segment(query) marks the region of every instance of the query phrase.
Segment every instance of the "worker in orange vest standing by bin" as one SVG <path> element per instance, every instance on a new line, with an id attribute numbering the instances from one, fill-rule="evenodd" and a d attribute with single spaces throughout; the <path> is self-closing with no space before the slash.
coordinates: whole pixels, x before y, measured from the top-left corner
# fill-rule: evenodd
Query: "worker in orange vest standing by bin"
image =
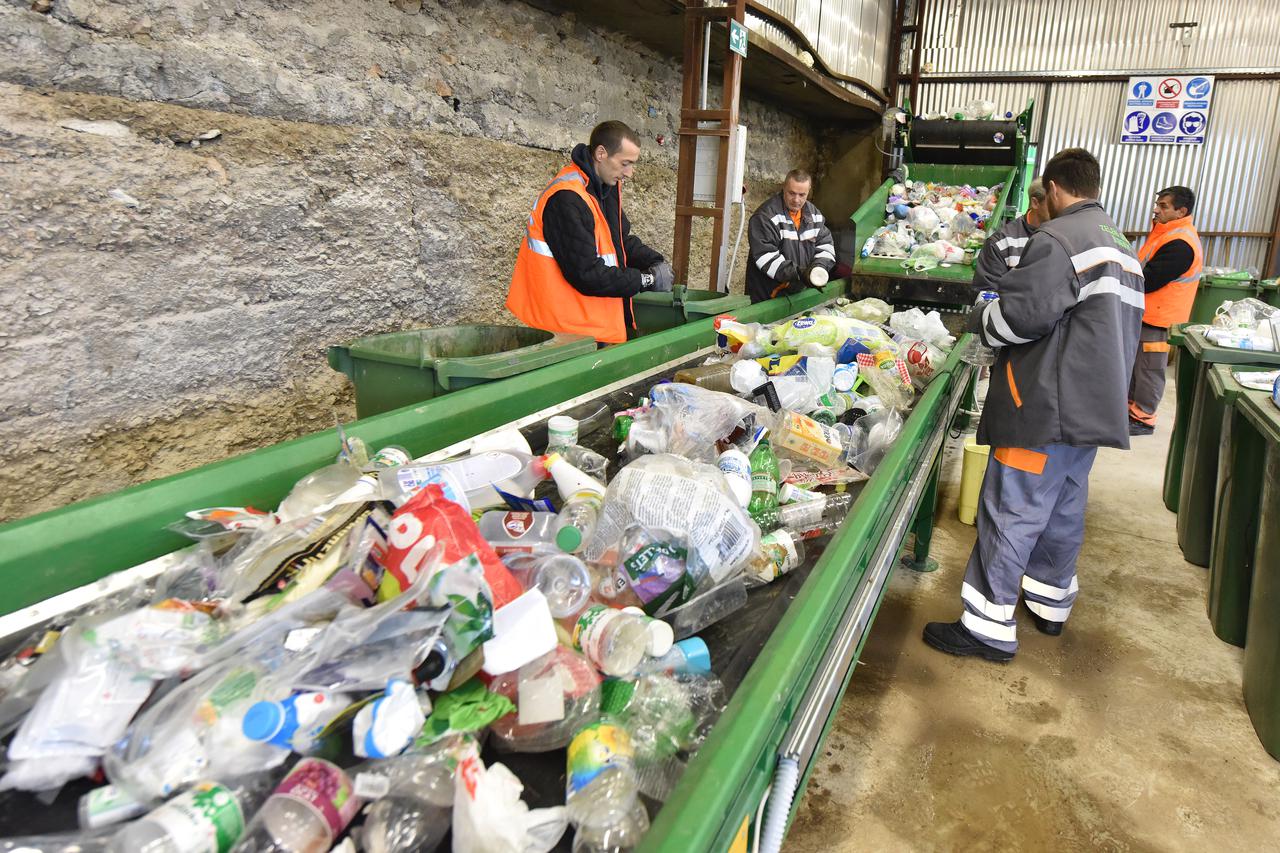
<path id="1" fill-rule="evenodd" d="M 1141 331 L 1140 349 L 1135 360 L 1129 392 L 1129 435 L 1148 435 L 1154 432 L 1157 408 L 1164 392 L 1169 351 L 1169 326 L 1186 322 L 1190 317 L 1203 266 L 1202 246 L 1192 221 L 1195 199 L 1193 190 L 1182 186 L 1174 186 L 1158 191 L 1152 217 L 1152 229 L 1137 254 L 1143 265 L 1146 304 Z"/>
<path id="2" fill-rule="evenodd" d="M 634 325 L 630 298 L 644 291 L 671 292 L 674 272 L 662 256 L 630 233 L 630 224 L 622 210 L 621 183 L 631 178 L 640 152 L 640 138 L 625 122 L 607 121 L 594 128 L 587 143 L 574 146 L 570 164 L 560 171 L 540 195 L 528 219 L 525 239 L 521 242 L 506 305 L 517 318 L 530 327 L 556 332 L 588 335 L 603 343 L 623 343 Z"/>

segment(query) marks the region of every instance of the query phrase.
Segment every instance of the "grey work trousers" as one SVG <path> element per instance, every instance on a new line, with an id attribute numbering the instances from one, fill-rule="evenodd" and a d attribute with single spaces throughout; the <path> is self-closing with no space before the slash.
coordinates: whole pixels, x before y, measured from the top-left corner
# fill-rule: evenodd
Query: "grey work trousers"
<path id="1" fill-rule="evenodd" d="M 1156 420 L 1156 411 L 1164 393 L 1169 352 L 1168 329 L 1149 325 L 1144 323 L 1141 328 L 1139 350 L 1135 358 L 1129 391 L 1129 412 L 1131 419 L 1153 427 Z"/>
<path id="2" fill-rule="evenodd" d="M 1083 542 L 1089 473 L 1097 453 L 1097 447 L 1074 447 L 1059 444 L 1030 449 L 993 448 L 981 490 L 976 521 L 977 540 L 969 560 L 962 588 L 963 613 L 960 621 L 978 640 L 1009 653 L 1017 650 L 1015 611 L 1020 594 L 1031 611 L 1050 621 L 1063 622 L 1068 618 L 1079 589 L 1076 574 L 1076 561 Z"/>

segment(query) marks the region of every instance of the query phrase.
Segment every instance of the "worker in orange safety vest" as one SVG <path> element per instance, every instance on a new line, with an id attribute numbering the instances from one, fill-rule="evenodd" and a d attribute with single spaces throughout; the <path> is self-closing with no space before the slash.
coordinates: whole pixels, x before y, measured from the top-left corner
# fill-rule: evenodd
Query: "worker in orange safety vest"
<path id="1" fill-rule="evenodd" d="M 1156 411 L 1164 392 L 1169 351 L 1169 326 L 1187 322 L 1190 316 L 1203 266 L 1203 252 L 1200 239 L 1191 219 L 1196 200 L 1193 191 L 1184 186 L 1173 186 L 1158 191 L 1152 214 L 1152 229 L 1138 252 L 1145 278 L 1145 306 L 1139 351 L 1135 360 L 1129 392 L 1129 435 L 1148 435 L 1154 432 Z"/>
<path id="2" fill-rule="evenodd" d="M 588 143 L 575 146 L 570 161 L 543 190 L 530 214 L 511 280 L 507 308 L 527 326 L 554 332 L 588 335 L 603 343 L 623 343 L 634 325 L 630 298 L 642 292 L 671 292 L 674 274 L 662 255 L 630 233 L 630 224 L 622 210 L 621 186 L 631 178 L 640 152 L 640 136 L 622 121 L 606 121 L 593 129 Z"/>

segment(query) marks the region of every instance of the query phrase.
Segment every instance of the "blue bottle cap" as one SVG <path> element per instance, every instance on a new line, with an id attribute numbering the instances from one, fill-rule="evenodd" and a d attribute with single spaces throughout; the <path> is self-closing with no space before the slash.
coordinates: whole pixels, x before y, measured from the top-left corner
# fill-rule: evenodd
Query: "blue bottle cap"
<path id="1" fill-rule="evenodd" d="M 694 636 L 678 642 L 674 645 L 680 648 L 685 657 L 690 672 L 701 673 L 711 673 L 711 658 L 709 650 L 705 642 L 701 638 Z"/>
<path id="2" fill-rule="evenodd" d="M 279 702 L 261 701 L 251 706 L 245 714 L 242 723 L 242 730 L 245 736 L 253 741 L 267 742 L 279 731 L 284 721 L 284 711 Z"/>

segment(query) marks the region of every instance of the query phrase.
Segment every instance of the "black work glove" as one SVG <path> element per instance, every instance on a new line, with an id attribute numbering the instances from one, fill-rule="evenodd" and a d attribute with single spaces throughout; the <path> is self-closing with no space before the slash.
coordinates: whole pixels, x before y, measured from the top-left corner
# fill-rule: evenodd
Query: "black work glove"
<path id="1" fill-rule="evenodd" d="M 671 292 L 674 284 L 674 273 L 669 263 L 664 261 L 652 267 L 642 275 L 644 290 L 652 292 Z"/>

